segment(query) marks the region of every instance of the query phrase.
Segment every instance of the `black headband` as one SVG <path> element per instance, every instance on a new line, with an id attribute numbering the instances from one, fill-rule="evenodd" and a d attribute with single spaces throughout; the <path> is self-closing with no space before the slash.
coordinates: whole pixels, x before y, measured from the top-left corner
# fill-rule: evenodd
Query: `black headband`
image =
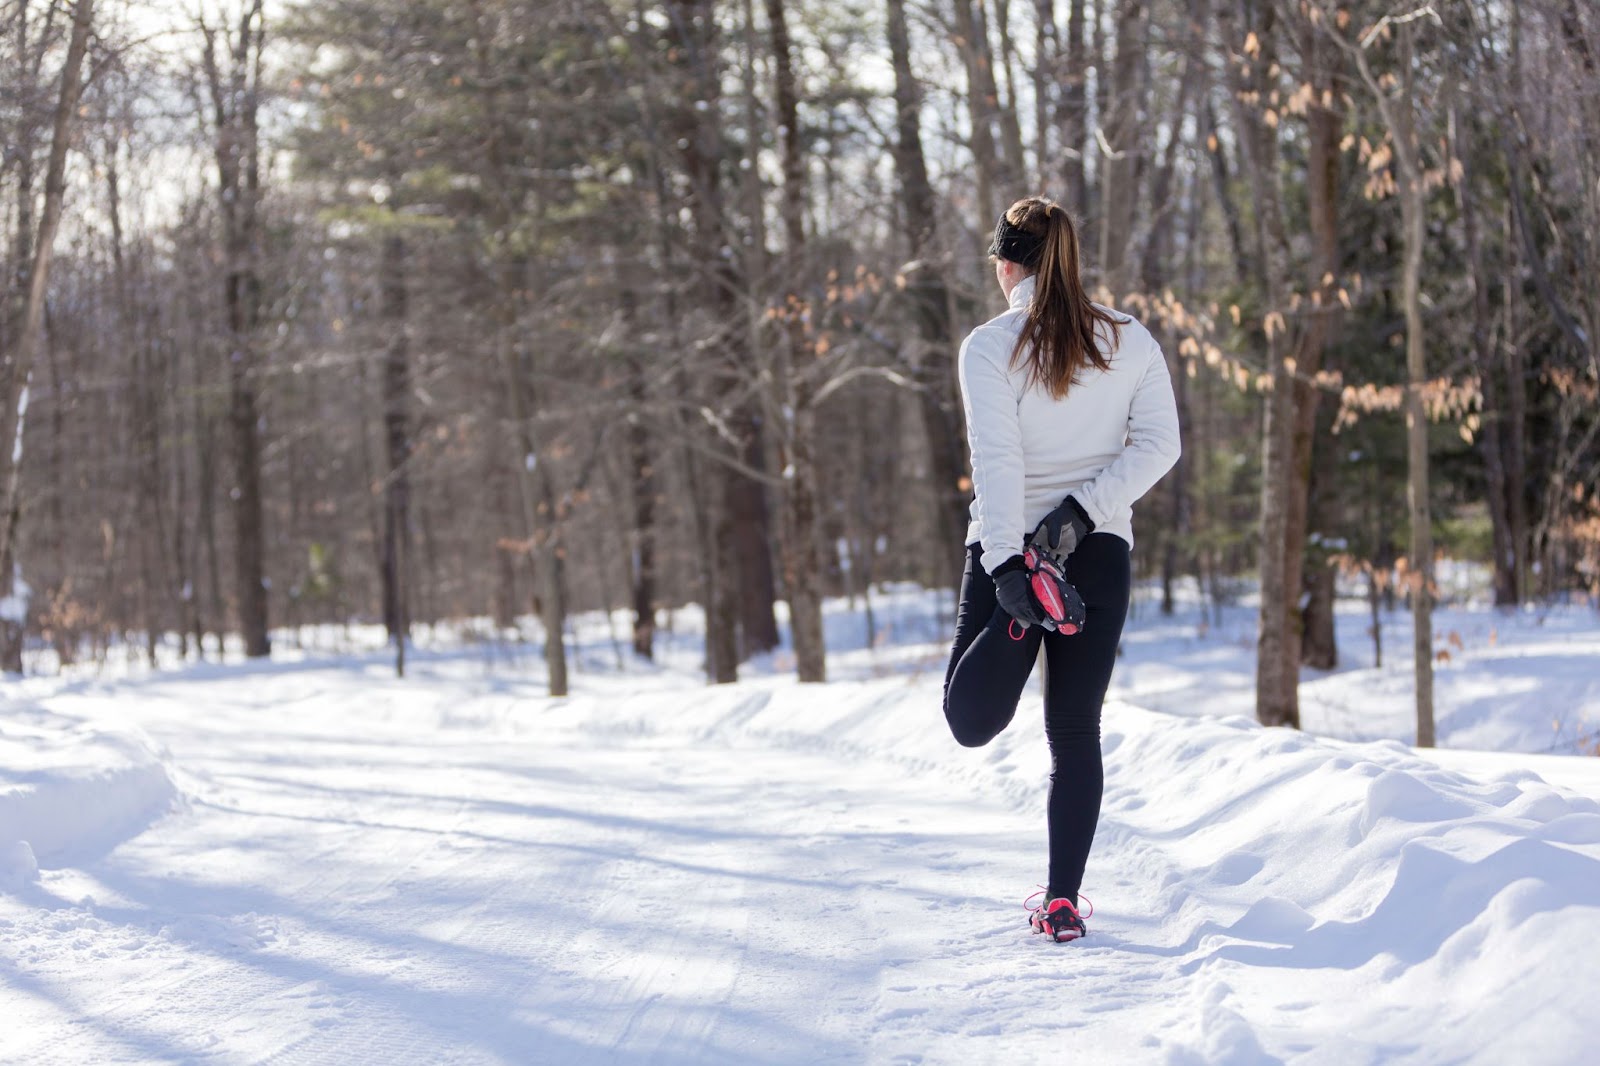
<path id="1" fill-rule="evenodd" d="M 1027 233 L 1011 224 L 1003 213 L 995 228 L 993 239 L 987 254 L 1011 261 L 1027 267 L 1037 267 L 1043 249 L 1044 237 Z"/>

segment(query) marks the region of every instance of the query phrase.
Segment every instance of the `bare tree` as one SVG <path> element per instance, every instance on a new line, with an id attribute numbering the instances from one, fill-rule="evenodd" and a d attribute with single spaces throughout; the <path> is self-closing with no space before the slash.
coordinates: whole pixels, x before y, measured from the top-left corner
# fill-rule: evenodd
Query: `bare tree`
<path id="1" fill-rule="evenodd" d="M 262 295 L 258 261 L 261 253 L 259 113 L 265 26 L 261 0 L 242 5 L 235 25 L 226 35 L 201 21 L 204 42 L 203 70 L 211 101 L 219 213 L 223 228 L 223 291 L 230 398 L 229 421 L 233 466 L 234 559 L 238 614 L 248 657 L 270 655 L 265 559 L 266 541 L 259 431 L 260 418 L 257 377 Z M 226 69 L 218 59 L 218 45 L 225 49 Z"/>
<path id="2" fill-rule="evenodd" d="M 22 436 L 29 381 L 42 342 L 46 297 L 65 197 L 67 152 L 75 131 L 78 103 L 83 87 L 83 67 L 94 12 L 94 0 L 76 0 L 70 40 L 60 75 L 44 189 L 44 200 L 36 234 L 20 243 L 19 251 L 31 252 L 31 263 L 26 270 L 18 334 L 9 357 L 0 362 L 0 595 L 13 596 L 17 561 L 16 542 L 21 513 L 19 482 L 22 453 Z M 0 669 L 21 671 L 21 636 L 24 619 L 7 612 L 0 619 Z M 31 198 L 32 191 L 24 181 L 21 195 Z M 26 40 L 19 35 L 19 50 Z M 24 225 L 32 212 L 23 215 Z M 25 8 L 18 17 L 26 19 Z"/>
<path id="3" fill-rule="evenodd" d="M 946 278 L 947 258 L 941 245 L 939 206 L 928 173 L 919 114 L 924 98 L 911 65 L 911 51 L 903 0 L 887 0 L 887 36 L 895 82 L 896 133 L 893 149 L 910 257 L 901 269 L 916 331 L 908 362 L 922 387 L 917 391 L 918 407 L 930 448 L 930 472 L 938 559 L 959 560 L 966 532 L 965 493 L 961 486 L 966 466 L 965 443 L 957 394 L 955 363 L 948 355 L 957 342 L 951 327 L 951 291 Z"/>
<path id="4" fill-rule="evenodd" d="M 1434 746 L 1432 605 L 1435 593 L 1432 518 L 1429 484 L 1428 416 L 1423 393 L 1429 383 L 1421 285 L 1423 254 L 1427 238 L 1424 165 L 1417 113 L 1415 33 L 1418 20 L 1433 14 L 1427 7 L 1399 18 L 1382 17 L 1353 40 L 1340 31 L 1335 13 L 1322 9 L 1324 27 L 1330 38 L 1354 60 L 1362 80 L 1377 105 L 1392 145 L 1396 194 L 1401 208 L 1403 243 L 1403 302 L 1406 324 L 1407 384 L 1405 405 L 1410 533 L 1408 579 L 1413 619 L 1414 675 L 1418 747 Z M 1381 78 L 1375 73 L 1368 55 L 1373 46 L 1391 35 L 1398 37 L 1397 69 Z"/>

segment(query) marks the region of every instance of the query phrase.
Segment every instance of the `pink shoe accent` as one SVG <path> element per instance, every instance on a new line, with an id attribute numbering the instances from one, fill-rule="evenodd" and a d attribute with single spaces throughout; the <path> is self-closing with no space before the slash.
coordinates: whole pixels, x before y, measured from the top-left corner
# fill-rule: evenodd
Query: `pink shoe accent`
<path id="1" fill-rule="evenodd" d="M 1045 895 L 1047 890 L 1041 889 L 1028 897 L 1024 905 L 1030 912 L 1030 925 L 1034 932 L 1049 935 L 1054 942 L 1066 942 L 1083 937 L 1087 932 L 1083 919 L 1094 914 L 1092 903 L 1083 897 L 1083 902 L 1088 905 L 1087 913 L 1081 913 L 1070 901 L 1063 897 L 1048 899 L 1036 906 L 1032 906 L 1033 901 Z"/>

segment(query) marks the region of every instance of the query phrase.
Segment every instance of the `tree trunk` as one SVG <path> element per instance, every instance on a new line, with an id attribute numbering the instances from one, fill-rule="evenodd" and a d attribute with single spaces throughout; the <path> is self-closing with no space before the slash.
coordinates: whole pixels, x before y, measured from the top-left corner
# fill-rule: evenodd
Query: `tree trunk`
<path id="1" fill-rule="evenodd" d="M 815 409 L 800 357 L 808 350 L 802 323 L 797 319 L 787 322 L 775 342 L 773 383 L 775 415 L 780 419 L 780 463 L 783 467 L 783 584 L 788 597 L 791 633 L 800 682 L 826 681 L 822 619 L 821 570 L 816 523 Z M 791 281 L 783 305 L 802 303 L 796 282 L 805 275 L 805 235 L 803 223 L 804 167 L 799 131 L 798 105 L 784 0 L 766 0 L 774 66 L 776 116 L 779 124 L 784 185 L 781 212 L 785 233 L 783 275 Z"/>
<path id="2" fill-rule="evenodd" d="M 1054 0 L 1034 0 L 1035 14 L 1035 62 L 1032 79 L 1034 99 L 1034 138 L 1036 187 L 1046 187 L 1056 172 L 1052 147 L 1052 134 L 1055 126 L 1056 84 L 1060 76 L 1060 52 Z M 1076 206 L 1066 200 L 1069 212 Z"/>
<path id="3" fill-rule="evenodd" d="M 218 194 L 224 233 L 223 297 L 228 351 L 229 404 L 228 419 L 234 477 L 233 498 L 235 574 L 238 616 L 247 656 L 254 658 L 270 656 L 265 558 L 266 542 L 255 369 L 257 333 L 260 318 L 261 288 L 258 274 L 260 177 L 257 108 L 264 29 L 260 0 L 256 0 L 240 17 L 236 39 L 224 35 L 230 65 L 225 73 L 217 64 L 215 34 L 202 24 L 205 42 L 204 60 L 216 125 L 215 159 L 219 175 Z"/>
<path id="4" fill-rule="evenodd" d="M 1393 96 L 1373 73 L 1361 48 L 1352 49 L 1362 76 L 1377 103 L 1394 145 L 1394 168 L 1402 216 L 1403 250 L 1403 301 L 1406 321 L 1408 385 L 1405 404 L 1407 439 L 1410 538 L 1408 579 L 1413 618 L 1414 674 L 1418 747 L 1431 747 L 1435 744 L 1432 657 L 1433 551 L 1429 478 L 1428 421 L 1422 394 L 1427 378 L 1425 338 L 1421 299 L 1421 276 L 1426 228 L 1426 194 L 1420 146 L 1415 128 L 1413 26 L 1408 23 L 1399 27 L 1400 76 Z"/>
<path id="5" fill-rule="evenodd" d="M 1519 598 L 1530 597 L 1532 578 L 1530 522 L 1528 514 L 1527 462 L 1526 451 L 1528 415 L 1527 386 L 1527 358 L 1521 345 L 1514 341 L 1519 310 L 1523 307 L 1520 243 L 1516 239 L 1515 196 L 1507 210 L 1506 233 L 1507 262 L 1502 289 L 1505 328 L 1503 350 L 1506 381 L 1505 414 L 1505 451 L 1506 489 L 1512 550 Z"/>
<path id="6" fill-rule="evenodd" d="M 1304 605 L 1300 612 L 1302 639 L 1300 654 L 1302 664 L 1316 669 L 1331 670 L 1338 666 L 1338 652 L 1335 622 L 1336 583 L 1337 571 L 1332 560 L 1338 549 L 1332 541 L 1332 532 L 1340 527 L 1342 520 L 1337 481 L 1338 438 L 1331 434 L 1331 417 L 1322 416 L 1317 419 L 1319 447 L 1315 448 L 1308 505 L 1313 532 L 1307 541 L 1304 584 Z"/>
<path id="7" fill-rule="evenodd" d="M 408 465 L 412 448 L 409 409 L 410 387 L 408 297 L 406 270 L 407 250 L 404 237 L 397 233 L 384 236 L 381 255 L 381 313 L 388 335 L 384 361 L 383 392 L 387 471 L 384 481 L 384 509 L 382 561 L 383 606 L 386 629 L 395 650 L 397 675 L 403 677 L 411 621 L 407 576 L 410 558 L 410 490 Z"/>
<path id="8" fill-rule="evenodd" d="M 1449 118 L 1456 139 L 1453 154 L 1463 169 L 1455 188 L 1466 242 L 1467 266 L 1473 294 L 1472 321 L 1472 353 L 1482 390 L 1482 431 L 1479 449 L 1484 461 L 1487 495 L 1486 504 L 1491 520 L 1494 602 L 1497 607 L 1512 607 L 1520 602 L 1516 551 L 1513 544 L 1501 420 L 1505 417 L 1499 382 L 1500 371 L 1491 324 L 1490 293 L 1485 270 L 1474 183 L 1475 173 L 1471 146 L 1460 144 L 1465 133 L 1459 113 L 1453 107 Z"/>
<path id="9" fill-rule="evenodd" d="M 1334 469 L 1325 459 L 1321 471 L 1314 471 L 1316 439 L 1330 439 L 1331 423 L 1319 418 L 1320 392 L 1311 381 L 1324 367 L 1342 315 L 1337 277 L 1341 268 L 1339 213 L 1339 143 L 1344 123 L 1343 88 L 1327 44 L 1309 26 L 1304 29 L 1301 46 L 1306 83 L 1312 86 L 1314 99 L 1307 109 L 1307 212 L 1312 240 L 1305 290 L 1311 294 L 1295 348 L 1294 419 L 1285 574 L 1286 614 L 1297 624 L 1291 635 L 1300 637 L 1300 645 L 1292 649 L 1296 661 L 1330 670 L 1338 658 L 1334 638 L 1334 587 L 1324 543 L 1337 517 L 1330 492 Z M 1318 472 L 1324 490 L 1320 499 L 1322 509 L 1314 529 L 1310 526 L 1311 499 Z M 1308 545 L 1312 541 L 1316 533 L 1309 580 L 1306 575 Z M 1314 636 L 1307 634 L 1308 625 L 1315 629 Z"/>
<path id="10" fill-rule="evenodd" d="M 568 692 L 568 666 L 564 643 L 567 608 L 565 584 L 564 514 L 557 498 L 548 455 L 541 455 L 533 418 L 538 407 L 528 372 L 531 362 L 522 312 L 533 288 L 528 247 L 538 247 L 538 185 L 528 183 L 522 152 L 537 155 L 538 148 L 524 142 L 529 135 L 513 111 L 503 110 L 501 94 L 505 83 L 491 48 L 495 27 L 480 24 L 475 45 L 485 133 L 485 177 L 490 206 L 487 215 L 492 244 L 489 266 L 493 273 L 495 342 L 516 448 L 512 457 L 529 563 L 532 569 L 537 608 L 545 638 L 543 648 L 550 696 L 565 696 Z M 536 224 L 533 233 L 519 230 L 530 218 Z"/>
<path id="11" fill-rule="evenodd" d="M 1006 175 L 995 139 L 994 122 L 997 106 L 991 55 L 986 33 L 980 33 L 980 23 L 974 15 L 973 0 L 955 0 L 954 6 L 957 49 L 964 61 L 967 81 L 967 95 L 970 129 L 970 147 L 973 157 L 978 211 L 983 218 L 995 217 L 1001 208 L 1015 200 L 1014 191 Z"/>
<path id="12" fill-rule="evenodd" d="M 632 642 L 634 653 L 644 660 L 653 661 L 656 624 L 657 576 L 656 554 L 658 531 L 656 507 L 659 490 L 657 461 L 645 415 L 649 400 L 645 365 L 637 346 L 629 345 L 626 356 L 629 398 L 632 408 L 627 417 L 628 487 L 633 506 L 631 596 L 633 613 Z M 633 290 L 620 286 L 620 313 L 626 337 L 638 336 L 637 298 Z"/>
<path id="13" fill-rule="evenodd" d="M 679 80 L 672 113 L 680 146 L 694 241 L 691 256 L 700 271 L 698 293 L 717 321 L 733 322 L 738 314 L 734 294 L 742 290 L 737 265 L 720 250 L 741 245 L 731 232 L 724 204 L 720 165 L 724 150 L 715 104 L 720 94 L 720 65 L 717 55 L 717 26 L 710 0 L 673 0 L 667 35 Z M 695 514 L 705 531 L 701 556 L 706 618 L 707 673 L 714 684 L 737 681 L 741 601 L 747 598 L 764 599 L 770 616 L 771 586 L 765 505 L 760 486 L 726 465 L 709 476 L 702 470 L 694 475 L 702 503 Z M 729 377 L 738 359 L 725 338 L 711 354 L 710 390 L 719 401 L 734 387 Z M 752 433 L 743 432 L 740 458 L 764 462 Z M 765 588 L 750 585 L 760 583 L 760 561 L 767 559 Z M 707 446 L 714 449 L 723 443 L 707 434 Z"/>
<path id="14" fill-rule="evenodd" d="M 737 566 L 737 585 L 727 585 L 721 596 L 722 609 L 736 627 L 736 656 L 741 660 L 776 648 L 781 641 L 774 608 L 777 595 L 767 486 L 731 466 L 722 471 L 725 505 L 732 517 L 731 533 Z M 741 354 L 733 343 L 722 387 L 731 390 L 739 373 L 735 368 L 758 356 L 761 340 L 757 317 L 763 297 L 755 289 L 763 283 L 767 257 L 762 182 L 758 167 L 746 171 L 746 201 L 752 236 L 738 276 L 723 263 L 723 283 L 713 297 L 731 319 L 738 309 L 734 293 L 743 293 L 748 351 Z M 793 73 L 781 68 L 776 72 L 779 118 L 783 140 L 781 163 L 784 180 L 781 210 L 787 241 L 804 243 L 804 166 Z M 739 459 L 748 469 L 766 470 L 768 421 L 761 416 L 757 400 L 742 401 L 730 420 L 738 436 Z M 746 6 L 747 64 L 745 74 L 752 135 L 761 137 L 754 71 L 757 48 L 752 12 Z M 788 53 L 787 24 L 780 9 L 775 19 L 772 0 L 767 0 L 766 10 L 774 49 L 781 34 L 786 61 Z M 719 217 L 718 226 L 728 224 Z"/>
<path id="15" fill-rule="evenodd" d="M 903 269 L 919 340 L 909 359 L 921 385 L 917 398 L 929 446 L 929 462 L 938 558 L 958 566 L 965 539 L 967 494 L 961 486 L 966 473 L 966 442 L 957 394 L 956 369 L 949 303 L 950 296 L 944 273 L 944 257 L 938 243 L 938 208 L 927 170 L 919 123 L 921 97 L 911 66 L 903 0 L 887 0 L 887 31 L 895 80 L 896 136 L 894 159 L 904 205 L 911 260 Z"/>
<path id="16" fill-rule="evenodd" d="M 1101 128 L 1107 148 L 1101 162 L 1103 170 L 1098 257 L 1103 279 L 1116 301 L 1124 298 L 1132 290 L 1134 261 L 1131 247 L 1137 196 L 1137 167 L 1139 148 L 1146 136 L 1139 123 L 1143 96 L 1140 66 L 1145 50 L 1145 0 L 1120 0 L 1115 23 L 1116 57 L 1111 71 L 1109 109 L 1102 117 Z"/>
<path id="17" fill-rule="evenodd" d="M 1402 27 L 1403 57 L 1399 100 L 1391 107 L 1386 96 L 1379 96 L 1394 134 L 1405 239 L 1403 288 L 1406 323 L 1408 387 L 1406 401 L 1408 469 L 1408 498 L 1411 527 L 1411 556 L 1414 669 L 1416 696 L 1417 746 L 1432 747 L 1435 743 L 1432 656 L 1432 611 L 1434 580 L 1427 417 L 1423 401 L 1423 389 L 1428 379 L 1421 295 L 1421 275 L 1426 236 L 1426 202 L 1413 105 L 1412 26 Z"/>
<path id="18" fill-rule="evenodd" d="M 1070 0 L 1065 68 L 1062 74 L 1060 120 L 1062 141 L 1064 194 L 1068 210 L 1076 217 L 1083 217 L 1088 210 L 1084 155 L 1088 146 L 1087 77 L 1088 61 L 1085 30 L 1085 0 Z"/>
<path id="19" fill-rule="evenodd" d="M 28 383 L 43 335 L 45 299 L 65 194 L 65 164 L 83 86 L 82 69 L 92 20 L 94 0 L 77 0 L 67 54 L 64 60 L 45 178 L 44 200 L 36 238 L 31 241 L 32 261 L 28 269 L 19 329 L 11 358 L 0 364 L 0 597 L 15 594 L 14 580 L 17 570 L 15 535 L 21 518 L 20 477 L 24 416 Z M 25 618 L 0 617 L 0 669 L 21 672 L 21 636 Z"/>
<path id="20" fill-rule="evenodd" d="M 707 671 L 712 682 L 718 684 L 733 683 L 738 680 L 737 669 L 741 658 L 739 645 L 740 561 L 735 513 L 730 503 L 733 486 L 748 480 L 725 468 L 715 472 L 718 477 L 710 479 L 721 488 L 721 503 L 712 508 L 708 526 L 712 550 L 705 559 Z"/>
<path id="21" fill-rule="evenodd" d="M 137 487 L 139 582 L 147 661 L 153 669 L 158 665 L 157 650 L 169 616 L 173 586 L 169 576 L 161 458 L 161 398 L 166 393 L 164 368 L 158 364 L 160 344 L 136 320 L 130 295 L 124 244 L 118 145 L 114 136 L 107 146 L 104 168 L 111 249 L 117 344 L 130 356 L 134 369 L 130 400 L 134 410 L 133 457 Z"/>
<path id="22" fill-rule="evenodd" d="M 1020 193 L 1023 186 L 1027 184 L 1027 170 L 1017 107 L 1015 68 L 1015 50 L 1009 27 L 1009 0 L 995 0 L 996 24 L 1000 39 L 1000 57 L 999 68 L 1005 88 L 1004 98 L 996 94 L 996 107 L 1005 149 L 1006 169 L 1014 195 Z M 988 0 L 978 0 L 980 17 L 986 25 L 987 19 L 984 14 Z"/>
<path id="23" fill-rule="evenodd" d="M 1257 264 L 1244 234 L 1241 212 L 1232 191 L 1232 181 L 1225 149 L 1218 135 L 1218 122 L 1213 105 L 1208 98 L 1202 108 L 1203 130 L 1216 197 L 1222 213 L 1234 261 L 1236 278 L 1243 281 L 1257 276 Z"/>
<path id="24" fill-rule="evenodd" d="M 1406 314 L 1408 387 L 1406 404 L 1408 471 L 1408 497 L 1411 532 L 1410 542 L 1417 729 L 1417 746 L 1434 747 L 1432 648 L 1433 553 L 1429 491 L 1428 423 L 1421 392 L 1427 380 L 1420 288 L 1425 222 L 1425 208 L 1420 171 L 1402 180 L 1401 192 L 1406 238 L 1404 269 L 1404 297 Z M 1402 102 L 1407 109 L 1412 105 L 1408 98 Z M 1406 136 L 1411 136 L 1408 122 Z"/>
<path id="25" fill-rule="evenodd" d="M 1150 184 L 1150 216 L 1147 222 L 1139 266 L 1139 278 L 1144 292 L 1153 295 L 1162 289 L 1166 267 L 1172 256 L 1177 213 L 1183 202 L 1172 195 L 1172 183 L 1177 170 L 1178 153 L 1186 118 L 1192 108 L 1190 102 L 1201 79 L 1202 61 L 1199 56 L 1203 43 L 1200 33 L 1207 17 L 1207 0 L 1195 0 L 1190 9 L 1195 31 L 1190 54 L 1186 56 L 1176 99 L 1169 114 L 1168 126 L 1169 134 Z"/>
<path id="26" fill-rule="evenodd" d="M 798 680 L 803 683 L 826 682 L 826 654 L 823 625 L 822 558 L 818 547 L 815 442 L 816 413 L 804 382 L 794 383 L 795 424 L 788 450 L 786 473 L 785 570 L 784 583 L 789 599 L 791 629 Z"/>
<path id="27" fill-rule="evenodd" d="M 1175 614 L 1174 584 L 1178 575 L 1182 556 L 1187 547 L 1185 541 L 1190 531 L 1190 520 L 1188 502 L 1188 463 L 1181 456 L 1168 476 L 1170 501 L 1166 526 L 1163 530 L 1162 594 L 1160 610 L 1165 617 Z M 1181 363 L 1171 369 L 1180 426 L 1186 426 L 1189 406 L 1188 396 L 1190 379 Z"/>
<path id="28" fill-rule="evenodd" d="M 195 452 L 197 463 L 197 513 L 198 537 L 204 557 L 204 575 L 206 579 L 206 605 L 216 639 L 217 659 L 222 660 L 224 648 L 223 634 L 226 629 L 223 584 L 221 573 L 222 553 L 218 545 L 216 496 L 218 487 L 217 439 L 220 433 L 218 422 L 202 403 L 201 376 L 197 365 L 193 388 L 196 435 Z"/>
<path id="29" fill-rule="evenodd" d="M 1256 693 L 1257 715 L 1262 724 L 1299 727 L 1298 688 L 1299 673 L 1298 618 L 1290 615 L 1288 538 L 1290 533 L 1294 414 L 1294 372 L 1286 351 L 1283 289 L 1287 273 L 1287 246 L 1279 188 L 1277 131 L 1243 101 L 1248 93 L 1257 93 L 1276 62 L 1275 15 L 1267 8 L 1259 25 L 1246 28 L 1233 25 L 1239 15 L 1225 4 L 1218 12 L 1225 42 L 1246 64 L 1229 63 L 1240 140 L 1256 206 L 1255 259 L 1262 269 L 1257 281 L 1264 296 L 1265 355 L 1272 385 L 1264 401 L 1262 479 L 1260 518 L 1260 600 Z M 1253 57 L 1246 54 L 1246 33 L 1254 33 L 1260 48 Z"/>
<path id="30" fill-rule="evenodd" d="M 1096 72 L 1095 86 L 1086 133 L 1085 150 L 1095 161 L 1092 174 L 1086 173 L 1085 201 L 1081 210 L 1084 224 L 1080 229 L 1081 247 L 1099 250 L 1101 246 L 1099 235 L 1103 220 L 1106 173 L 1106 159 L 1096 134 L 1103 133 L 1110 107 L 1112 79 L 1107 75 L 1111 67 L 1110 48 L 1107 38 L 1106 7 L 1116 0 L 1094 0 L 1094 4 L 1087 62 Z M 1104 273 L 1096 273 L 1103 280 Z"/>
<path id="31" fill-rule="evenodd" d="M 568 674 L 564 642 L 566 610 L 562 540 L 559 532 L 562 517 L 558 512 L 547 457 L 541 459 L 531 420 L 534 407 L 523 370 L 515 301 L 526 282 L 521 280 L 525 264 L 516 258 L 500 268 L 501 290 L 497 297 L 499 321 L 497 330 L 500 359 L 514 440 L 515 479 L 536 593 L 536 606 L 544 633 L 544 652 L 550 696 L 568 695 Z"/>

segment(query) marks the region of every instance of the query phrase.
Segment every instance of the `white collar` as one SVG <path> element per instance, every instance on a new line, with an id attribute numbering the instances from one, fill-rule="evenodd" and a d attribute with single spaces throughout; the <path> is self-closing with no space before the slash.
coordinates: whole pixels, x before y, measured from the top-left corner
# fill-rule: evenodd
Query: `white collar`
<path id="1" fill-rule="evenodd" d="M 1031 301 L 1035 287 L 1037 275 L 1032 274 L 1021 279 L 1011 291 L 1008 298 L 1008 304 L 1010 309 L 1026 308 Z"/>

